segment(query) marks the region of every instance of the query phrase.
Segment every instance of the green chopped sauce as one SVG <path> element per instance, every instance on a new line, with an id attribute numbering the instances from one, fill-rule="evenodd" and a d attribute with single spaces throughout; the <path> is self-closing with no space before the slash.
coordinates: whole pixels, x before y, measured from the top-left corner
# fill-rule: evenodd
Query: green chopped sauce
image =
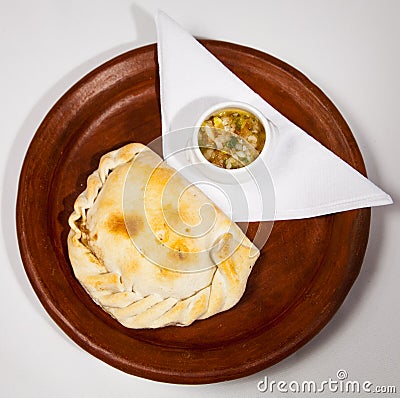
<path id="1" fill-rule="evenodd" d="M 234 148 L 238 142 L 238 138 L 235 136 L 233 136 L 226 144 L 227 147 L 230 148 Z"/>
<path id="2" fill-rule="evenodd" d="M 199 132 L 198 142 L 202 153 L 208 161 L 219 167 L 230 169 L 239 168 L 249 164 L 256 159 L 264 147 L 266 138 L 266 133 L 264 127 L 258 118 L 251 113 L 240 109 L 223 109 L 211 115 L 203 122 Z"/>

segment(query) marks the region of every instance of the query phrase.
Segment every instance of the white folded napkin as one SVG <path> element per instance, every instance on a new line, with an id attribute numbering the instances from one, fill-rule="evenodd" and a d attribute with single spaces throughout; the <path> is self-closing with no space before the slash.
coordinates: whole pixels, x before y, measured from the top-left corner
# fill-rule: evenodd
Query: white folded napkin
<path id="1" fill-rule="evenodd" d="M 163 155 L 167 162 L 181 172 L 191 182 L 197 185 L 224 211 L 235 221 L 256 221 L 306 218 L 358 208 L 389 204 L 393 202 L 388 195 L 353 168 L 281 114 L 250 88 L 226 67 L 202 45 L 161 10 L 157 16 L 158 54 L 162 119 Z M 213 105 L 223 101 L 238 101 L 247 103 L 255 107 L 276 126 L 270 153 L 265 161 L 265 172 L 255 176 L 254 180 L 236 185 L 218 183 L 192 167 L 185 152 L 189 145 L 194 125 L 201 114 Z"/>

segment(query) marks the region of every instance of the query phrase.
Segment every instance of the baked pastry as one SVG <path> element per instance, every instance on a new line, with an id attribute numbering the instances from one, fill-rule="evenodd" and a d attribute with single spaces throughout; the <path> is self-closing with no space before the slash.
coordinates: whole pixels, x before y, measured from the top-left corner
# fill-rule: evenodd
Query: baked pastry
<path id="1" fill-rule="evenodd" d="M 155 152 L 140 143 L 133 143 L 108 153 L 101 158 L 98 169 L 89 176 L 86 189 L 76 199 L 73 212 L 69 218 L 68 251 L 75 276 L 95 302 L 127 328 L 155 328 L 171 325 L 187 326 L 197 319 L 203 319 L 230 308 L 238 302 L 244 292 L 249 274 L 259 254 L 258 250 L 239 228 L 196 187 L 190 184 L 177 172 L 166 164 Z"/>

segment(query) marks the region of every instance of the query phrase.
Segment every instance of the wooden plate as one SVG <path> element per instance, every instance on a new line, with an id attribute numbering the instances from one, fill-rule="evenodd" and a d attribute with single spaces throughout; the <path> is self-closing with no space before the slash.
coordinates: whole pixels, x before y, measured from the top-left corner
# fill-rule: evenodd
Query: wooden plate
<path id="1" fill-rule="evenodd" d="M 31 284 L 46 310 L 67 335 L 88 352 L 120 370 L 146 378 L 173 383 L 208 383 L 237 378 L 259 371 L 287 357 L 318 333 L 330 319 L 343 301 L 359 272 L 368 240 L 370 209 L 363 209 L 303 220 L 276 222 L 271 235 L 249 279 L 246 291 L 238 305 L 228 311 L 184 328 L 170 327 L 154 330 L 131 330 L 123 327 L 104 312 L 92 301 L 74 277 L 68 258 L 66 241 L 68 229 L 67 219 L 72 210 L 74 200 L 85 187 L 87 176 L 95 169 L 102 154 L 133 141 L 148 143 L 160 135 L 159 84 L 155 44 L 122 54 L 88 74 L 67 92 L 50 111 L 34 136 L 26 156 L 20 177 L 17 204 L 17 231 L 22 259 Z M 323 93 L 301 73 L 276 58 L 252 49 L 224 42 L 203 41 L 204 45 L 251 87 L 285 115 L 358 170 L 365 175 L 363 160 L 349 128 L 335 107 Z M 257 228 L 253 223 L 250 234 Z"/>

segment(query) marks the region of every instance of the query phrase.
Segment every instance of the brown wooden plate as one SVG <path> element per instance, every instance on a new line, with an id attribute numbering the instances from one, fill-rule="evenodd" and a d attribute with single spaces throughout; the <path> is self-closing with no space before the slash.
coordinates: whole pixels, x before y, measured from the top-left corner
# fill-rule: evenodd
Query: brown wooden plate
<path id="1" fill-rule="evenodd" d="M 17 230 L 22 259 L 31 284 L 46 310 L 67 335 L 88 352 L 120 370 L 146 378 L 173 383 L 208 383 L 237 378 L 259 371 L 285 358 L 307 342 L 324 327 L 342 303 L 360 270 L 368 239 L 370 210 L 362 209 L 308 219 L 277 222 L 249 279 L 246 291 L 240 302 L 233 309 L 187 327 L 168 327 L 155 330 L 131 330 L 121 326 L 92 301 L 74 277 L 68 258 L 66 240 L 69 229 L 67 219 L 73 208 L 73 202 L 86 185 L 86 178 L 95 169 L 102 154 L 130 142 L 149 143 L 161 134 L 158 71 L 155 45 L 149 45 L 120 55 L 91 72 L 70 89 L 52 108 L 35 134 L 25 158 L 20 178 L 17 205 Z M 256 50 L 224 42 L 202 41 L 204 45 L 251 87 L 286 116 L 365 175 L 363 160 L 349 127 L 329 99 L 301 73 L 278 59 Z M 248 234 L 254 233 L 257 224 L 252 224 Z"/>

